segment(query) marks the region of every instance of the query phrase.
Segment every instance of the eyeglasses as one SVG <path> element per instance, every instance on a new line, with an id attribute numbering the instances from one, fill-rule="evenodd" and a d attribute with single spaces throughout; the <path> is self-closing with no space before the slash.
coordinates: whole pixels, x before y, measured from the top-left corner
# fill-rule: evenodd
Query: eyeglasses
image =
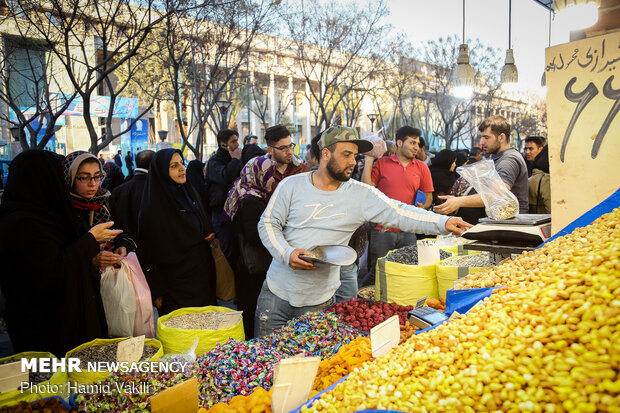
<path id="1" fill-rule="evenodd" d="M 288 149 L 292 150 L 296 147 L 296 143 L 292 143 L 289 145 L 285 145 L 277 147 L 273 146 L 270 146 L 273 148 L 280 151 L 284 151 Z"/>
<path id="2" fill-rule="evenodd" d="M 84 184 L 93 181 L 96 183 L 100 183 L 105 177 L 105 175 L 103 174 L 99 174 L 91 177 L 89 176 L 76 176 L 75 179 Z"/>

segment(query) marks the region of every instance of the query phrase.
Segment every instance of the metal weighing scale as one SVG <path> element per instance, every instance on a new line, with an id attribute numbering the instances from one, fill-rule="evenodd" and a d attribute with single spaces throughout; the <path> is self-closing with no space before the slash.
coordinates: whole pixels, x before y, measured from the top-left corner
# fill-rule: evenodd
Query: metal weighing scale
<path id="1" fill-rule="evenodd" d="M 519 214 L 513 218 L 505 220 L 493 220 L 487 217 L 480 219 L 479 224 L 469 229 L 463 234 L 463 238 L 478 241 L 463 246 L 465 250 L 489 251 L 491 263 L 496 266 L 503 260 L 510 257 L 514 254 L 520 254 L 524 251 L 531 251 L 551 237 L 551 214 Z"/>

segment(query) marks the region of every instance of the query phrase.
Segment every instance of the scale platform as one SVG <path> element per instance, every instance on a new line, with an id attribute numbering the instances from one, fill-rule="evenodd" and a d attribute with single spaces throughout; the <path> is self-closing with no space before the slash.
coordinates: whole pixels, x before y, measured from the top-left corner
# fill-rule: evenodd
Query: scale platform
<path id="1" fill-rule="evenodd" d="M 480 220 L 480 223 L 469 229 L 463 234 L 463 238 L 479 241 L 534 247 L 539 245 L 551 237 L 551 216 L 548 214 L 520 214 L 513 218 L 508 220 L 493 220 L 487 217 Z"/>
<path id="2" fill-rule="evenodd" d="M 509 258 L 515 254 L 520 254 L 525 251 L 530 251 L 551 237 L 551 216 L 547 214 L 519 214 L 515 217 L 507 220 L 493 220 L 489 218 L 482 218 L 479 224 L 466 231 L 462 236 L 476 242 L 464 245 L 463 248 L 467 250 L 486 251 L 490 253 L 491 262 L 496 265 L 505 258 Z"/>

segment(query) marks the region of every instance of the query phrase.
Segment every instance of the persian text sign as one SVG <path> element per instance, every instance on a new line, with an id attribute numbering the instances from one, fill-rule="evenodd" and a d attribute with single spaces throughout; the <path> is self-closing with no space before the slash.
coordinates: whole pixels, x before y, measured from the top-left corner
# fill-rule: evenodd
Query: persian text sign
<path id="1" fill-rule="evenodd" d="M 585 39 L 546 49 L 546 61 L 548 128 L 552 200 L 552 232 L 555 233 L 609 196 L 620 187 L 620 139 L 620 119 L 617 115 L 620 107 L 620 31 L 602 36 Z"/>

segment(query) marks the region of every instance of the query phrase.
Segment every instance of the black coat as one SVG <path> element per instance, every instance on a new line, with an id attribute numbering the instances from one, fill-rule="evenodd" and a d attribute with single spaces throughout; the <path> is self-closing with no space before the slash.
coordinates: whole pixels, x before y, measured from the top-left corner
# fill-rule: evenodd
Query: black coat
<path id="1" fill-rule="evenodd" d="M 209 206 L 212 211 L 221 211 L 225 203 L 228 193 L 231 188 L 233 183 L 239 176 L 242 168 L 241 161 L 238 159 L 232 158 L 226 149 L 219 148 L 215 154 L 209 159 L 207 166 L 207 179 L 209 199 Z"/>
<path id="2" fill-rule="evenodd" d="M 246 339 L 254 337 L 254 320 L 257 301 L 272 258 L 268 250 L 263 246 L 258 233 L 257 225 L 263 212 L 267 205 L 267 201 L 252 195 L 243 199 L 233 219 L 233 225 L 238 235 L 240 250 L 240 258 L 235 273 L 235 279 L 237 298 L 237 308 L 243 312 L 243 320 Z"/>
<path id="3" fill-rule="evenodd" d="M 110 206 L 112 215 L 115 221 L 114 227 L 118 229 L 122 229 L 124 234 L 128 234 L 133 240 L 137 239 L 138 233 L 138 218 L 143 192 L 147 177 L 146 173 L 139 171 L 134 174 L 132 179 L 114 189 L 110 197 Z"/>
<path id="4" fill-rule="evenodd" d="M 215 291 L 215 266 L 209 244 L 205 239 L 213 230 L 196 191 L 189 183 L 177 184 L 169 177 L 169 163 L 174 153 L 182 154 L 178 149 L 162 149 L 153 156 L 141 202 L 138 232 L 139 258 L 151 289 L 152 299 L 163 297 L 163 308 L 160 313 L 164 314 L 182 307 L 196 307 L 216 304 Z"/>
<path id="5" fill-rule="evenodd" d="M 99 244 L 91 234 L 80 230 L 80 226 L 74 216 L 71 201 L 63 179 L 59 158 L 51 152 L 31 150 L 18 155 L 11 165 L 9 178 L 0 209 L 0 257 L 3 267 L 0 277 L 0 286 L 7 299 L 6 322 L 15 352 L 30 351 L 48 351 L 60 357 L 72 348 L 95 338 L 104 338 L 108 335 L 99 290 L 99 280 L 92 271 L 91 260 L 99 253 Z"/>

